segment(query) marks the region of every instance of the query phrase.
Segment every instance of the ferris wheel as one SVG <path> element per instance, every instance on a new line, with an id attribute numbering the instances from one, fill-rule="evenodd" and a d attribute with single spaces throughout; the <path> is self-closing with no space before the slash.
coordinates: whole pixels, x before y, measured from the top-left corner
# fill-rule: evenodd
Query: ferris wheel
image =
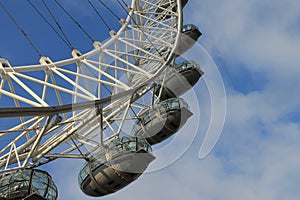
<path id="1" fill-rule="evenodd" d="M 127 14 L 126 18 L 120 20 L 120 29 L 116 31 L 111 30 L 109 39 L 103 42 L 94 41 L 92 50 L 84 53 L 74 49 L 71 58 L 59 61 L 52 61 L 50 57 L 40 56 L 40 64 L 23 66 L 12 66 L 9 61 L 4 58 L 0 58 L 0 134 L 1 141 L 0 152 L 0 199 L 25 199 L 31 196 L 42 199 L 57 199 L 57 189 L 49 174 L 37 168 L 59 158 L 71 158 L 84 159 L 86 163 L 79 173 L 79 183 L 82 191 L 86 194 L 92 196 L 101 196 L 115 192 L 129 184 L 139 177 L 155 158 L 151 151 L 151 146 L 159 143 L 175 134 L 193 114 L 185 101 L 180 96 L 194 86 L 203 74 L 198 64 L 193 61 L 184 61 L 176 63 L 177 59 L 193 45 L 202 34 L 197 27 L 191 24 L 183 25 L 183 7 L 187 4 L 188 0 L 132 0 L 131 4 L 117 0 Z"/>

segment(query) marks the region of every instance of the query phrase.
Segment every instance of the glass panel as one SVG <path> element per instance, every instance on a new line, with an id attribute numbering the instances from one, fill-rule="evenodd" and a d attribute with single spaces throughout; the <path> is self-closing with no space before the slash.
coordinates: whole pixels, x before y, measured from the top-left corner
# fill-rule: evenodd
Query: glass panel
<path id="1" fill-rule="evenodd" d="M 14 182 L 9 185 L 9 191 L 8 189 L 9 197 L 11 198 L 15 198 L 24 196 L 28 195 L 29 185 L 29 181 L 22 181 L 24 182 L 20 181 L 22 182 Z"/>
<path id="2" fill-rule="evenodd" d="M 49 190 L 46 196 L 47 199 L 50 200 L 55 200 L 57 195 L 57 189 L 55 188 L 49 188 Z"/>
<path id="3" fill-rule="evenodd" d="M 6 186 L 1 186 L 0 191 L 0 198 L 3 197 L 7 197 L 8 193 L 8 188 L 9 190 L 8 185 L 4 185 Z"/>
<path id="4" fill-rule="evenodd" d="M 55 184 L 54 186 L 54 183 L 51 179 L 50 181 L 50 185 L 47 192 L 46 198 L 49 200 L 56 200 L 57 196 L 57 188 Z"/>
<path id="5" fill-rule="evenodd" d="M 7 175 L 3 177 L 0 179 L 0 187 L 4 186 L 5 185 L 9 184 L 9 182 L 11 175 Z"/>
<path id="6" fill-rule="evenodd" d="M 183 33 L 184 33 L 188 31 L 192 31 L 196 29 L 197 31 L 198 29 L 198 27 L 193 24 L 185 24 L 187 25 L 183 25 L 182 32 Z"/>
<path id="7" fill-rule="evenodd" d="M 137 143 L 135 141 L 133 142 L 134 141 L 130 142 L 128 146 L 129 146 L 131 151 L 134 152 L 136 152 L 138 150 L 137 147 Z"/>
<path id="8" fill-rule="evenodd" d="M 47 184 L 48 184 L 49 177 L 48 176 L 48 175 L 39 171 L 34 171 L 34 173 L 33 178 L 32 176 L 33 181 L 41 182 Z"/>
<path id="9" fill-rule="evenodd" d="M 83 168 L 81 170 L 79 174 L 79 178 L 78 176 L 79 180 L 79 182 L 82 183 L 83 181 L 84 180 L 85 180 L 88 175 L 88 169 L 89 171 L 88 166 L 86 163 Z"/>
<path id="10" fill-rule="evenodd" d="M 31 171 L 28 170 L 24 171 L 16 172 L 16 173 L 12 175 L 12 177 L 11 181 L 17 181 L 30 180 L 31 175 Z"/>
<path id="11" fill-rule="evenodd" d="M 47 186 L 47 184 L 40 182 L 34 181 L 36 182 L 32 182 L 32 189 L 31 187 L 32 192 L 36 192 L 42 196 L 44 196 L 46 192 Z"/>

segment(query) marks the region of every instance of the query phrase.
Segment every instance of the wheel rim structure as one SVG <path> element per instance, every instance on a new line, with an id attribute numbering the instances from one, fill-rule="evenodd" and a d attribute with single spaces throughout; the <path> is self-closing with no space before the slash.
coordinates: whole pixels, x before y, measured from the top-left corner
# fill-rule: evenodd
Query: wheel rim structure
<path id="1" fill-rule="evenodd" d="M 98 42 L 94 42 L 95 49 L 83 54 L 76 50 L 72 52 L 73 58 L 56 62 L 52 62 L 48 57 L 42 57 L 38 65 L 12 67 L 7 60 L 1 58 L 0 71 L 0 136 L 1 140 L 0 153 L 0 173 L 39 166 L 58 158 L 86 158 L 96 149 L 104 145 L 112 139 L 119 136 L 126 120 L 135 118 L 136 114 L 145 107 L 137 102 L 147 94 L 151 95 L 156 80 L 160 77 L 171 62 L 175 59 L 174 52 L 178 43 L 179 34 L 182 27 L 182 8 L 180 0 L 170 0 L 169 8 L 160 7 L 160 0 L 132 0 L 126 19 L 120 21 L 123 27 L 117 32 L 110 31 L 111 38 L 102 44 Z M 165 13 L 170 17 L 161 17 Z M 158 8 L 164 12 L 157 13 Z M 172 9 L 177 6 L 176 12 Z"/>

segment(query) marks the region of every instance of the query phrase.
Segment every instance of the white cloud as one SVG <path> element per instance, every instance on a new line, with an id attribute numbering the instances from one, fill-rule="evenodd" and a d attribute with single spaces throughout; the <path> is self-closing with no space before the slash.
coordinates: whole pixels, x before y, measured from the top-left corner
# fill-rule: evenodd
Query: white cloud
<path id="1" fill-rule="evenodd" d="M 252 70 L 266 70 L 271 71 L 275 68 L 280 69 L 284 67 L 294 67 L 300 61 L 296 53 L 300 51 L 299 22 L 300 17 L 298 10 L 300 5 L 299 1 L 294 0 L 284 1 L 266 1 L 262 2 L 256 0 L 248 1 L 232 0 L 226 1 L 217 0 L 213 1 L 196 1 L 190 2 L 188 8 L 190 12 L 186 12 L 185 19 L 187 23 L 192 22 L 199 25 L 206 38 L 202 40 L 206 47 L 217 49 L 218 52 L 228 60 L 237 61 L 241 61 L 245 64 Z"/>

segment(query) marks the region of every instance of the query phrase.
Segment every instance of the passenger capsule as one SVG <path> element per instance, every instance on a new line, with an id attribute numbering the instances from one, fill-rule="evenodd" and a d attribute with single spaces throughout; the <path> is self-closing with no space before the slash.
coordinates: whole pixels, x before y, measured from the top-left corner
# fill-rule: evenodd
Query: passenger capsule
<path id="1" fill-rule="evenodd" d="M 159 143 L 165 140 L 171 136 L 179 130 L 186 122 L 188 118 L 192 116 L 192 112 L 190 111 L 187 103 L 183 99 L 179 98 L 168 99 L 160 102 L 153 107 L 146 110 L 140 115 L 133 128 L 133 134 L 138 137 L 145 138 L 152 145 Z"/>
<path id="2" fill-rule="evenodd" d="M 157 16 L 155 17 L 159 16 L 159 18 L 163 18 L 168 19 L 171 17 L 171 13 L 169 12 L 168 14 L 162 15 L 161 12 L 162 14 L 165 10 L 163 9 L 169 9 L 170 5 L 171 7 L 170 0 L 162 0 L 159 4 L 160 7 L 163 7 L 161 8 L 157 8 L 156 11 L 156 13 L 160 13 L 155 15 Z M 185 6 L 188 2 L 188 0 L 181 0 L 182 8 L 186 7 Z M 177 5 L 172 8 L 173 13 L 174 12 L 177 12 Z"/>
<path id="3" fill-rule="evenodd" d="M 29 200 L 56 200 L 58 195 L 57 188 L 54 183 L 50 175 L 46 172 L 41 170 L 34 169 L 32 170 L 24 170 L 3 175 L 0 179 L 0 200 L 14 200 L 18 199 Z"/>
<path id="4" fill-rule="evenodd" d="M 161 88 L 161 84 L 157 85 L 155 88 L 155 92 L 156 96 L 160 96 L 160 100 L 165 100 L 170 98 L 179 97 L 193 87 L 198 81 L 203 74 L 204 74 L 199 65 L 194 61 L 185 61 L 181 63 L 176 65 L 175 66 L 167 75 L 165 79 L 163 88 Z"/>
<path id="5" fill-rule="evenodd" d="M 192 24 L 187 24 L 183 26 L 182 31 L 179 38 L 179 42 L 175 51 L 175 54 L 178 56 L 182 55 L 184 53 L 192 47 L 197 41 L 202 34 L 199 30 L 198 27 Z"/>
<path id="6" fill-rule="evenodd" d="M 89 162 L 86 162 L 79 174 L 78 180 L 81 190 L 87 195 L 97 197 L 113 193 L 123 188 L 135 180 L 145 171 L 148 166 L 155 158 L 152 154 L 152 150 L 150 144 L 144 139 L 130 136 L 115 139 L 109 144 L 107 148 L 102 148 L 92 155 Z"/>

